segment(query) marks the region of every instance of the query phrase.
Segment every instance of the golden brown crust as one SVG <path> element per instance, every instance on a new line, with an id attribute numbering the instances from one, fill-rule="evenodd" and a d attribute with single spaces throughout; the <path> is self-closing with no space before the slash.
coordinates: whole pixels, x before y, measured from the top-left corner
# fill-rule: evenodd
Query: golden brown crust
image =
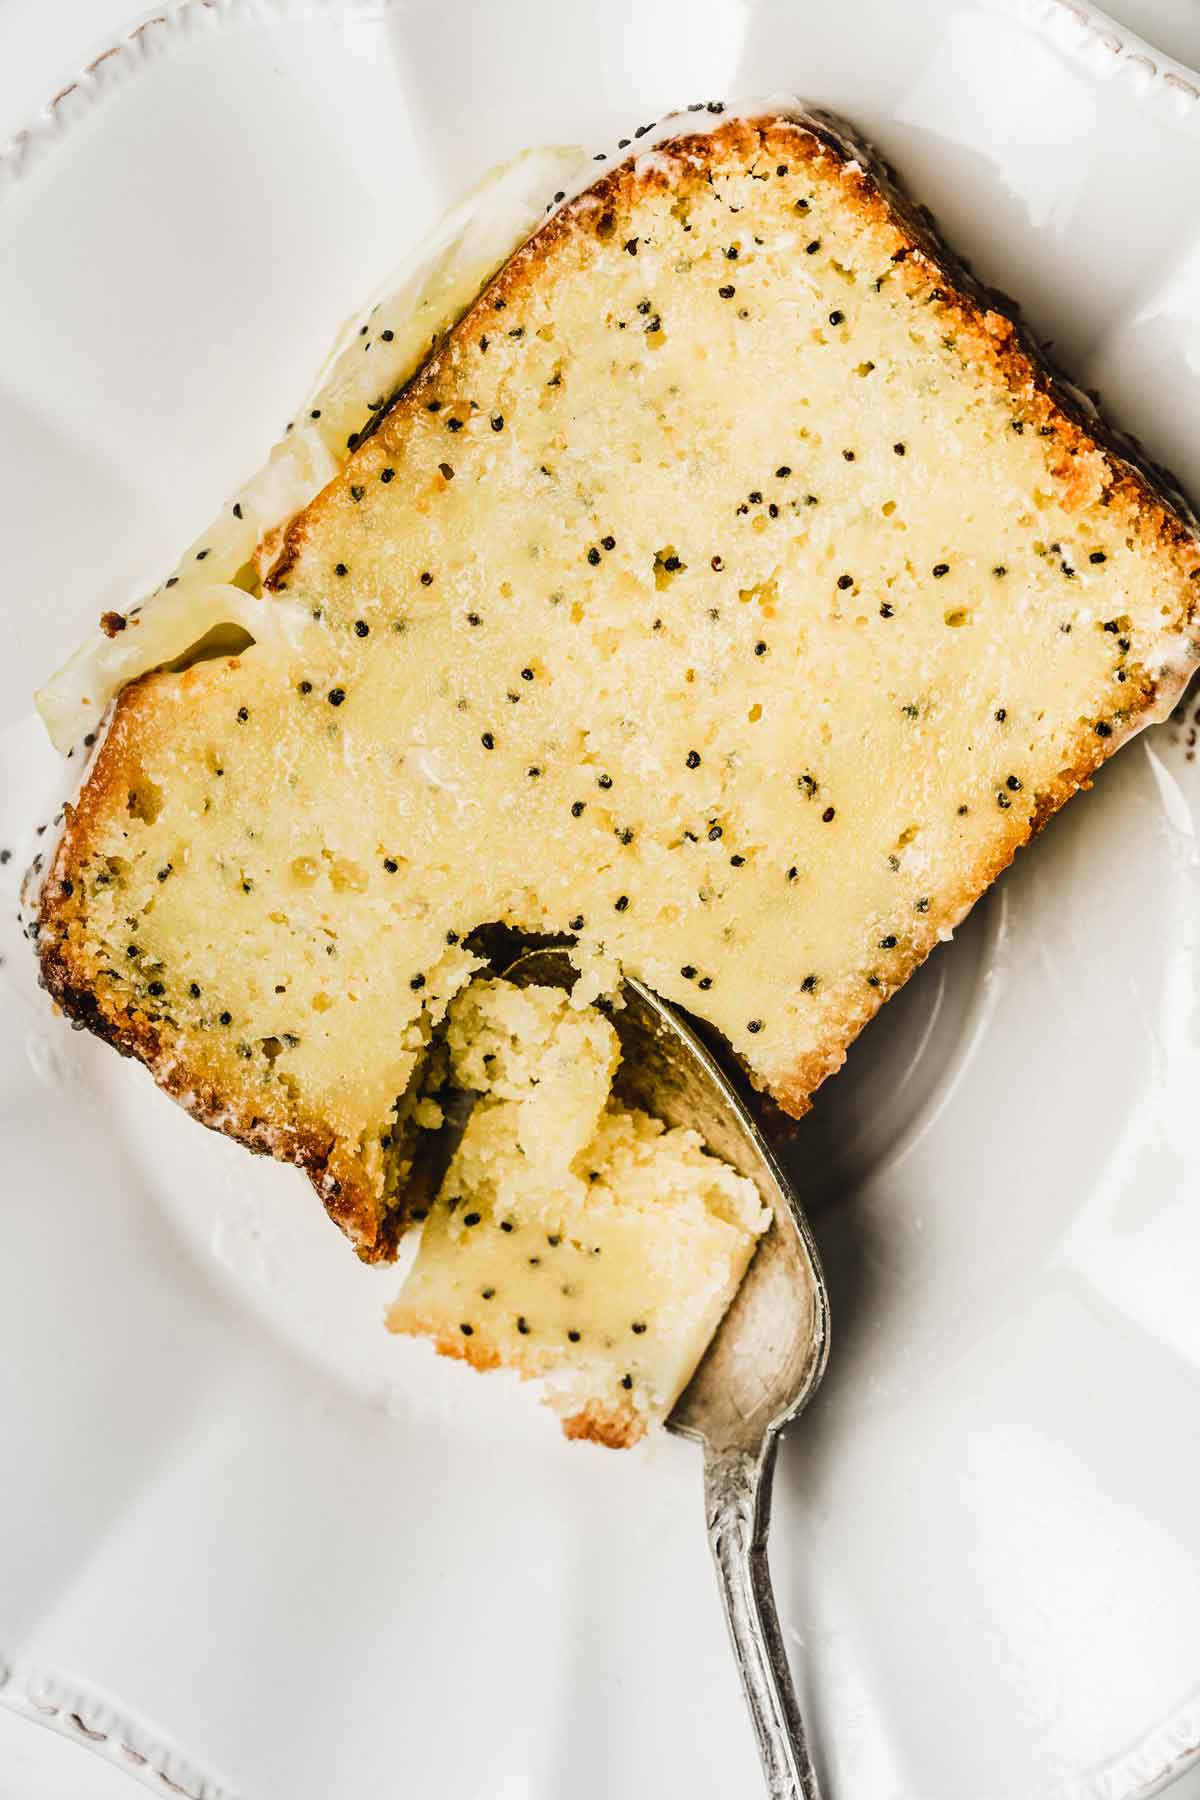
<path id="1" fill-rule="evenodd" d="M 630 1448 L 646 1434 L 646 1420 L 631 1406 L 623 1407 L 616 1403 L 605 1405 L 593 1401 L 578 1411 L 560 1418 L 564 1436 L 573 1441 L 589 1441 L 610 1448 Z M 406 1335 L 428 1339 L 439 1355 L 466 1363 L 477 1372 L 490 1372 L 506 1365 L 495 1350 L 480 1343 L 479 1339 L 447 1330 L 443 1320 L 405 1313 L 402 1328 Z M 524 1379 L 536 1379 L 536 1373 L 515 1369 Z"/>
<path id="2" fill-rule="evenodd" d="M 563 1435 L 574 1441 L 589 1441 L 610 1448 L 619 1449 L 633 1447 L 645 1434 L 646 1426 L 644 1418 L 631 1410 L 625 1411 L 615 1408 L 606 1408 L 594 1403 L 578 1412 L 562 1419 Z"/>
<path id="3" fill-rule="evenodd" d="M 496 1351 L 480 1343 L 477 1339 L 451 1334 L 440 1320 L 406 1317 L 404 1328 L 405 1334 L 427 1338 L 440 1356 L 466 1362 L 478 1372 L 487 1372 L 501 1367 L 501 1359 Z"/>
<path id="4" fill-rule="evenodd" d="M 188 1056 L 179 1053 L 170 1024 L 147 1014 L 124 995 L 119 999 L 104 991 L 95 966 L 86 966 L 79 937 L 67 934 L 79 908 L 72 871 L 77 872 L 97 823 L 139 776 L 138 735 L 142 720 L 153 711 L 156 676 L 147 675 L 123 690 L 76 803 L 65 807 L 62 833 L 43 884 L 37 923 L 42 984 L 69 1019 L 97 1035 L 124 1056 L 143 1062 L 159 1085 L 198 1122 L 237 1140 L 254 1154 L 268 1155 L 303 1169 L 331 1215 L 367 1262 L 394 1257 L 397 1233 L 394 1222 L 382 1218 L 354 1160 L 341 1149 L 329 1125 L 317 1118 L 264 1116 L 239 1102 L 195 1054 L 194 1041 L 187 1039 Z M 186 686 L 197 672 L 188 670 L 178 679 Z M 230 658 L 227 667 L 236 669 L 238 658 Z"/>
<path id="5" fill-rule="evenodd" d="M 618 211 L 641 195 L 729 160 L 802 156 L 841 184 L 848 204 L 865 222 L 892 235 L 894 270 L 910 296 L 936 300 L 970 359 L 992 369 L 1011 396 L 1014 422 L 1053 441 L 1055 475 L 1068 507 L 1096 499 L 1096 451 L 1103 460 L 1103 495 L 1144 547 L 1173 561 L 1180 577 L 1193 580 L 1200 599 L 1200 552 L 1195 520 L 1162 473 L 1141 462 L 1055 375 L 999 296 L 984 291 L 938 242 L 929 221 L 898 191 L 889 172 L 833 119 L 807 113 L 800 118 L 730 119 L 713 132 L 672 137 L 650 159 L 622 164 L 552 216 L 511 260 L 401 393 L 376 416 L 370 436 L 425 400 L 455 346 L 477 340 L 497 299 L 513 299 L 537 277 L 552 247 L 567 236 L 610 232 Z M 72 919 L 71 871 L 114 787 L 136 770 L 138 722 L 154 705 L 154 676 L 127 687 L 117 701 L 110 729 L 65 830 L 40 902 L 41 956 L 45 985 L 72 1019 L 138 1059 L 203 1123 L 306 1170 L 323 1201 L 366 1261 L 394 1253 L 394 1233 L 349 1151 L 319 1118 L 261 1119 L 232 1094 L 220 1095 L 188 1042 L 173 1043 L 170 1028 L 133 1008 L 106 1000 L 76 940 L 65 935 Z M 1029 818 L 1015 817 L 1007 836 L 948 901 L 950 922 L 960 919 L 1016 852 L 1156 708 L 1172 703 L 1174 692 L 1138 684 L 1124 718 L 1106 739 L 1083 726 L 1056 781 L 1036 795 Z M 814 1088 L 841 1064 L 852 1038 L 935 945 L 940 928 L 931 923 L 925 936 L 914 937 L 897 969 L 839 1021 L 838 1041 L 800 1060 L 775 1088 L 775 1098 L 795 1117 L 806 1111 Z M 310 528 L 330 503 L 332 484 L 289 527 L 265 586 L 282 592 Z M 623 1427 L 585 1411 L 567 1433 L 608 1442 Z M 1181 689 L 1191 664 L 1182 654 L 1170 685 Z M 444 1353 L 472 1360 L 470 1344 L 438 1345 Z M 1197 604 L 1193 599 L 1180 626 L 1191 626 Z"/>

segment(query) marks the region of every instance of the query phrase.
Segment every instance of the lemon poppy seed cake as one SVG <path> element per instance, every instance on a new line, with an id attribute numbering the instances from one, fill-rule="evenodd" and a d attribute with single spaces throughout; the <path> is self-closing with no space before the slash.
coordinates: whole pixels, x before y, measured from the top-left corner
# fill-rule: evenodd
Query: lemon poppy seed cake
<path id="1" fill-rule="evenodd" d="M 1172 703 L 1193 664 L 1200 548 L 1185 504 L 1050 374 L 1002 305 L 974 285 L 866 152 L 816 115 L 759 116 L 674 134 L 561 206 L 501 270 L 285 533 L 258 604 L 294 620 L 241 653 L 147 674 L 122 690 L 41 891 L 40 952 L 47 987 L 68 1013 L 135 1057 L 203 1122 L 305 1169 L 362 1258 L 390 1257 L 403 1227 L 422 1060 L 447 1007 L 480 967 L 471 934 L 485 922 L 572 939 L 584 1002 L 629 973 L 709 1022 L 783 1107 L 799 1115 L 859 1031 L 1039 826 L 1127 736 Z"/>
<path id="2" fill-rule="evenodd" d="M 736 1291 L 769 1215 L 754 1184 L 706 1151 L 697 1131 L 664 1123 L 618 1100 L 610 1090 L 620 1051 L 616 1030 L 594 1007 L 575 1008 L 562 990 L 477 978 L 450 1003 L 444 1068 L 431 1071 L 432 1081 L 478 1096 L 432 1205 L 416 1209 L 421 1232 L 415 1260 L 386 1321 L 394 1332 L 431 1338 L 439 1350 L 483 1370 L 506 1368 L 541 1381 L 567 1435 L 625 1448 L 665 1416 L 688 1380 Z"/>

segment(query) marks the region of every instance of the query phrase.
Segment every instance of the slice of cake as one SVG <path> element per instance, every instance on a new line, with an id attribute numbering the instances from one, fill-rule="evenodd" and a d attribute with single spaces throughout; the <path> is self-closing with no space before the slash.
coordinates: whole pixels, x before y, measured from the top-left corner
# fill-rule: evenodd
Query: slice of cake
<path id="1" fill-rule="evenodd" d="M 508 1368 L 546 1381 L 546 1399 L 562 1417 L 565 1433 L 621 1447 L 667 1416 L 725 1313 L 769 1217 L 754 1184 L 705 1151 L 698 1134 L 624 1106 L 609 1093 L 620 1055 L 616 1030 L 597 1011 L 574 1009 L 560 989 L 477 980 L 451 1003 L 448 1022 L 449 1084 L 479 1095 L 427 1218 L 414 1264 L 387 1321 L 394 1331 L 431 1338 L 442 1353 L 463 1358 L 479 1369 Z"/>
<path id="2" fill-rule="evenodd" d="M 489 1095 L 511 1107 L 515 1148 L 552 1179 L 568 1168 L 594 1134 L 609 1097 L 620 1053 L 616 1031 L 597 1011 L 574 1006 L 555 988 L 517 986 L 508 982 L 478 978 L 451 1003 L 446 1038 L 449 1057 L 449 1080 L 458 1088 Z"/>
<path id="3" fill-rule="evenodd" d="M 480 964 L 470 936 L 484 922 L 570 937 L 593 994 L 627 971 L 717 1027 L 757 1080 L 797 1115 L 864 1024 L 1047 818 L 1123 740 L 1172 704 L 1194 663 L 1200 550 L 1191 513 L 1045 367 L 1000 302 L 974 285 L 868 155 L 823 118 L 768 115 L 679 131 L 564 204 L 504 267 L 289 530 L 259 606 L 288 608 L 289 631 L 265 633 L 242 654 L 148 675 L 124 689 L 48 872 L 38 921 L 44 980 L 65 1011 L 137 1058 L 202 1121 L 304 1168 L 363 1258 L 391 1256 L 405 1219 L 413 1091 L 433 1028 Z"/>

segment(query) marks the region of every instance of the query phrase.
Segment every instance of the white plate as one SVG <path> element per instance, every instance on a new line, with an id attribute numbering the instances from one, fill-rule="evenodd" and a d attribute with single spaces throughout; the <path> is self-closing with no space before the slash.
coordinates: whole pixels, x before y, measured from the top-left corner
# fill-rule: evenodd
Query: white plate
<path id="1" fill-rule="evenodd" d="M 445 203 L 494 161 L 531 142 L 580 138 L 595 150 L 680 102 L 790 87 L 846 113 L 877 139 L 983 276 L 1017 292 L 1072 369 L 1200 491 L 1200 82 L 1079 8 L 1048 0 L 841 0 L 835 10 L 771 0 L 539 0 L 470 4 L 170 4 L 60 99 L 8 161 L 0 225 L 0 402 L 6 654 L 0 662 L 0 844 L 6 849 L 0 1049 L 5 1241 L 1 1271 L 0 1696 L 163 1788 L 164 1773 L 196 1800 L 359 1800 L 378 1795 L 594 1800 L 753 1795 L 758 1779 L 707 1564 L 694 1451 L 672 1440 L 624 1457 L 566 1443 L 528 1398 L 385 1338 L 378 1319 L 394 1279 L 356 1264 L 296 1172 L 261 1164 L 191 1124 L 136 1070 L 50 1016 L 11 916 L 54 762 L 29 715 L 29 693 L 103 606 L 120 605 L 161 571 L 267 449 L 344 315 Z M 1200 1068 L 1200 783 L 1187 722 L 1148 733 L 1072 805 L 870 1031 L 795 1137 L 793 1152 L 830 1272 L 835 1326 L 831 1373 L 781 1458 L 773 1550 L 782 1612 L 831 1794 L 883 1800 L 1118 1800 L 1152 1791 L 1200 1741 L 1200 1213 L 1191 1132 Z"/>

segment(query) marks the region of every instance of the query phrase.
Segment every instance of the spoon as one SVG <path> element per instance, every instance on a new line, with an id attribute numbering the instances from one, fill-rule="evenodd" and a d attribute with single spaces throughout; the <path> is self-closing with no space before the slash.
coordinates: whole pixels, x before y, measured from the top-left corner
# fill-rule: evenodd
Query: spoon
<path id="1" fill-rule="evenodd" d="M 813 1240 L 794 1190 L 773 1156 L 736 1084 L 675 1011 L 635 979 L 624 979 L 622 1005 L 608 1011 L 623 1051 L 613 1088 L 618 1098 L 667 1122 L 697 1129 L 708 1149 L 754 1183 L 773 1216 L 728 1313 L 668 1420 L 668 1428 L 702 1444 L 708 1533 L 735 1657 L 758 1744 L 769 1800 L 820 1800 L 778 1621 L 767 1556 L 772 1480 L 779 1433 L 811 1396 L 823 1372 L 828 1351 L 829 1303 Z M 522 954 L 502 972 L 517 985 L 573 986 L 577 973 L 563 949 L 540 948 Z"/>

